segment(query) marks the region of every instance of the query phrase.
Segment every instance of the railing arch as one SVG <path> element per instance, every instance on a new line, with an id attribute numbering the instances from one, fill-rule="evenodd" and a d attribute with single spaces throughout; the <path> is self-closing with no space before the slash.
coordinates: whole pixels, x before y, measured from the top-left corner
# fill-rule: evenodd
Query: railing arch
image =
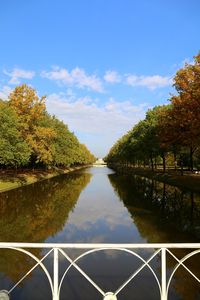
<path id="1" fill-rule="evenodd" d="M 168 250 L 168 254 L 169 252 L 173 258 L 174 257 L 178 262 L 173 271 L 172 272 L 171 276 L 169 278 L 167 286 L 167 295 L 169 290 L 169 289 L 172 279 L 173 278 L 175 273 L 180 266 L 182 266 L 197 280 L 200 284 L 200 279 L 183 264 L 183 262 L 184 262 L 191 257 L 199 253 L 200 253 L 200 249 L 197 250 L 192 252 L 183 257 L 181 260 L 177 259 L 177 258 L 172 252 Z"/>
<path id="2" fill-rule="evenodd" d="M 160 296 L 161 294 L 161 286 L 159 281 L 154 271 L 149 264 L 149 262 L 161 251 L 159 250 L 157 251 L 146 261 L 139 255 L 135 252 L 132 251 L 128 249 L 122 248 L 115 248 L 113 245 L 112 251 L 115 250 L 126 252 L 130 254 L 139 258 L 144 264 L 137 272 L 138 273 L 146 266 L 150 269 L 154 276 L 158 284 L 158 285 L 160 292 Z M 95 252 L 108 250 L 108 248 L 100 248 L 96 249 L 93 249 L 83 253 L 74 260 L 72 262 L 70 258 L 66 256 L 66 253 L 62 250 L 60 249 L 61 252 L 71 263 L 64 273 L 61 279 L 59 287 L 59 291 L 58 293 L 60 296 L 60 292 L 63 281 L 67 273 L 72 266 L 75 266 L 76 262 L 80 259 L 92 253 L 96 253 Z M 113 293 L 116 296 L 137 274 L 133 273 L 134 276 L 132 276 L 119 288 Z M 105 297 L 108 292 L 103 292 L 92 280 L 88 278 L 88 279 L 93 286 Z"/>
<path id="3" fill-rule="evenodd" d="M 145 267 L 149 268 L 157 282 L 159 289 L 161 300 L 167 300 L 171 281 L 178 268 L 182 265 L 200 284 L 200 279 L 187 267 L 185 266 L 184 262 L 191 257 L 200 253 L 200 244 L 145 244 L 68 244 L 60 243 L 62 244 L 54 243 L 45 244 L 39 243 L 0 243 L 0 249 L 7 249 L 19 251 L 29 256 L 35 260 L 36 264 L 25 274 L 22 277 L 8 292 L 4 290 L 0 291 L 0 298 L 5 299 L 9 299 L 9 295 L 37 266 L 40 266 L 47 276 L 50 286 L 53 300 L 59 300 L 63 281 L 67 273 L 73 265 L 96 289 L 102 295 L 104 300 L 116 300 L 118 295 L 129 282 L 133 280 L 140 272 Z M 143 264 L 114 292 L 108 291 L 104 291 L 80 268 L 77 263 L 80 259 L 92 253 L 106 250 L 113 250 L 126 252 L 138 258 Z M 67 259 L 70 264 L 65 270 L 59 282 L 59 256 L 62 254 Z M 160 263 L 161 279 L 159 280 L 156 274 L 150 265 L 151 260 L 159 255 Z M 53 254 L 53 261 L 54 271 L 52 278 L 42 261 L 51 254 Z M 167 276 L 167 265 L 166 254 L 168 254 L 174 258 L 178 263 L 173 269 L 168 279 Z M 191 252 L 180 259 L 175 256 L 169 249 L 193 249 Z M 49 249 L 49 251 L 40 259 L 27 250 L 27 248 L 32 249 L 36 248 L 43 249 Z M 135 251 L 141 249 L 151 249 L 155 252 L 146 260 Z M 72 249 L 81 249 L 85 251 L 74 259 L 72 259 L 65 251 Z"/>

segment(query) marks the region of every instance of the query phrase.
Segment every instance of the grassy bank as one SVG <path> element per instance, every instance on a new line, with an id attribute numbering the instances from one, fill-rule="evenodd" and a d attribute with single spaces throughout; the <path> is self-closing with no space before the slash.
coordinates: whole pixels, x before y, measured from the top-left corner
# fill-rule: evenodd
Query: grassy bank
<path id="1" fill-rule="evenodd" d="M 8 190 L 13 189 L 26 185 L 34 183 L 43 180 L 50 179 L 50 178 L 71 172 L 86 167 L 84 166 L 77 166 L 79 167 L 74 167 L 63 169 L 44 170 L 40 169 L 36 170 L 0 170 L 0 192 L 3 192 Z"/>
<path id="2" fill-rule="evenodd" d="M 153 171 L 149 169 L 139 168 L 120 166 L 112 165 L 111 168 L 120 173 L 127 174 L 139 175 L 142 176 L 157 180 L 175 186 L 179 187 L 185 190 L 190 190 L 198 192 L 200 192 L 200 174 L 195 174 L 191 172 L 185 172 L 185 174 L 181 175 L 180 171 L 169 170 L 164 173 L 162 170 L 155 170 Z"/>

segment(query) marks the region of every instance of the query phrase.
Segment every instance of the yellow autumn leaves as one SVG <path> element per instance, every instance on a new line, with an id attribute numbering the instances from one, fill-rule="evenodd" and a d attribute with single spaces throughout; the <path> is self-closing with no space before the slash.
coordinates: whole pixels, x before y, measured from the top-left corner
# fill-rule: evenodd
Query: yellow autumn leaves
<path id="1" fill-rule="evenodd" d="M 16 167 L 23 166 L 33 167 L 37 165 L 42 167 L 47 166 L 67 167 L 72 165 L 92 163 L 95 159 L 85 145 L 80 144 L 75 135 L 69 131 L 68 127 L 54 116 L 49 115 L 46 110 L 45 102 L 46 96 L 39 98 L 35 90 L 24 84 L 20 86 L 17 86 L 10 94 L 7 101 L 0 100 L 0 165 Z"/>

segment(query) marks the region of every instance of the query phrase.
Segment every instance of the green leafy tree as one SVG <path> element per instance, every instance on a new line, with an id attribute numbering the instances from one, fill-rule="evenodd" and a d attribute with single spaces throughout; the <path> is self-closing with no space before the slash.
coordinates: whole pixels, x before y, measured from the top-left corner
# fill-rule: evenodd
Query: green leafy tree
<path id="1" fill-rule="evenodd" d="M 31 150 L 27 143 L 23 139 L 21 133 L 19 129 L 19 123 L 16 114 L 13 109 L 9 107 L 7 102 L 0 101 L 0 164 L 6 166 L 10 166 L 17 167 L 28 164 L 29 158 L 30 158 Z"/>
<path id="2" fill-rule="evenodd" d="M 17 87 L 13 90 L 9 96 L 9 104 L 12 109 L 16 112 L 18 118 L 20 129 L 21 134 L 24 139 L 31 149 L 32 153 L 31 160 L 35 163 L 42 163 L 45 165 L 51 164 L 52 160 L 52 155 L 51 142 L 55 135 L 54 131 L 48 124 L 49 119 L 46 113 L 45 100 L 45 96 L 39 98 L 35 90 L 24 84 Z"/>
<path id="3" fill-rule="evenodd" d="M 77 138 L 68 128 L 64 123 L 56 118 L 49 115 L 46 110 L 45 101 L 45 96 L 39 98 L 35 90 L 24 84 L 23 85 L 16 87 L 9 97 L 9 105 L 15 112 L 17 116 L 21 135 L 31 150 L 31 157 L 30 161 L 31 165 L 40 164 L 47 166 L 58 166 L 67 167 L 72 165 L 85 164 L 90 163 L 94 161 L 94 157 L 85 146 L 80 144 Z"/>

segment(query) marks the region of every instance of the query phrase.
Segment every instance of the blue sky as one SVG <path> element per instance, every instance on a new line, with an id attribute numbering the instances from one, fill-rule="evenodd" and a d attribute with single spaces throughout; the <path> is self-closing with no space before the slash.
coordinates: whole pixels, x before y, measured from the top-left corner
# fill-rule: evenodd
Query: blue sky
<path id="1" fill-rule="evenodd" d="M 172 79 L 177 70 L 184 65 L 185 60 L 190 62 L 200 49 L 200 0 L 137 0 L 36 0 L 0 0 L 0 30 L 1 44 L 0 67 L 0 98 L 6 98 L 9 92 L 17 85 L 24 83 L 30 84 L 38 91 L 39 95 L 47 95 L 47 108 L 50 114 L 54 114 L 64 121 L 83 143 L 98 157 L 104 156 L 115 141 L 141 119 L 145 117 L 145 112 L 151 107 L 168 102 L 169 94 L 174 92 L 172 85 Z"/>

